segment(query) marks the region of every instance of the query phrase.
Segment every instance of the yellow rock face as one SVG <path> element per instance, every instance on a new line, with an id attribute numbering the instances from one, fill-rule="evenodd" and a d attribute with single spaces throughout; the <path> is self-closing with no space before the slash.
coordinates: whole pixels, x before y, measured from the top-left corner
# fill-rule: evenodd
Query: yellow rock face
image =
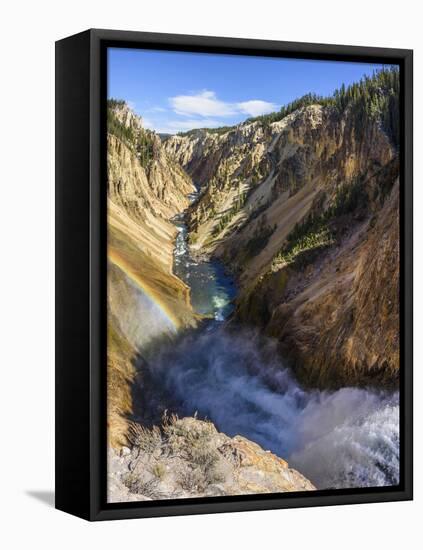
<path id="1" fill-rule="evenodd" d="M 170 220 L 189 205 L 187 195 L 195 190 L 190 179 L 178 165 L 169 159 L 162 149 L 159 137 L 152 134 L 150 138 L 154 141 L 154 155 L 147 169 L 143 166 L 135 150 L 114 135 L 108 135 L 108 256 L 109 260 L 108 293 L 109 339 L 112 344 L 108 346 L 109 414 L 109 438 L 112 445 L 123 445 L 128 424 L 125 419 L 132 411 L 131 385 L 135 374 L 133 360 L 136 353 L 153 339 L 163 334 L 172 333 L 182 327 L 195 326 L 196 318 L 191 308 L 188 287 L 172 273 L 174 240 L 178 231 Z M 127 109 L 121 109 L 117 114 L 126 125 L 137 132 L 144 132 L 140 120 Z"/>
<path id="2" fill-rule="evenodd" d="M 398 198 L 399 184 L 397 179 L 390 195 L 373 226 L 367 221 L 361 224 L 342 247 L 334 251 L 318 269 L 310 272 L 306 286 L 303 278 L 296 282 L 292 273 L 289 289 L 292 298 L 283 300 L 274 309 L 267 328 L 268 332 L 283 341 L 285 352 L 296 358 L 297 372 L 306 383 L 327 387 L 351 384 L 377 383 L 385 386 L 397 384 L 399 372 L 399 241 Z"/>

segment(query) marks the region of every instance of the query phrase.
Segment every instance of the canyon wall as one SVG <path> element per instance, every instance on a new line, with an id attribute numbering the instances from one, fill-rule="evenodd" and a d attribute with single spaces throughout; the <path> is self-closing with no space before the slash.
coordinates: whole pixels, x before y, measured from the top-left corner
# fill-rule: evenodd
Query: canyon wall
<path id="1" fill-rule="evenodd" d="M 109 340 L 108 351 L 109 434 L 112 445 L 124 444 L 127 425 L 125 418 L 132 412 L 131 384 L 135 375 L 133 360 L 141 347 L 145 348 L 157 338 L 173 333 L 181 327 L 195 326 L 196 320 L 190 304 L 189 288 L 172 273 L 174 241 L 177 231 L 170 220 L 189 205 L 187 194 L 195 190 L 190 179 L 176 162 L 168 158 L 157 135 L 142 128 L 142 121 L 123 102 L 109 109 L 108 158 L 108 325 Z"/>
<path id="2" fill-rule="evenodd" d="M 234 320 L 255 325 L 278 339 L 284 356 L 288 357 L 301 380 L 308 385 L 324 387 L 371 383 L 389 385 L 397 383 L 399 366 L 399 299 L 398 152 L 378 116 L 358 116 L 351 106 L 341 110 L 331 105 L 314 104 L 302 107 L 276 122 L 249 121 L 225 132 L 195 131 L 166 140 L 164 147 L 185 169 L 201 188 L 200 199 L 189 209 L 190 240 L 193 250 L 221 259 L 236 277 L 239 287 Z"/>

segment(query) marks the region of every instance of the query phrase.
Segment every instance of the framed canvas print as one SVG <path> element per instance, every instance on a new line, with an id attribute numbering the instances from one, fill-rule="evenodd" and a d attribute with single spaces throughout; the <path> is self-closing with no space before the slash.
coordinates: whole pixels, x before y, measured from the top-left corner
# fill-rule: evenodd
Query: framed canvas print
<path id="1" fill-rule="evenodd" d="M 92 520 L 402 500 L 412 499 L 412 51 L 404 50 L 96 30 L 87 31 L 56 43 L 56 507 L 62 510 Z"/>

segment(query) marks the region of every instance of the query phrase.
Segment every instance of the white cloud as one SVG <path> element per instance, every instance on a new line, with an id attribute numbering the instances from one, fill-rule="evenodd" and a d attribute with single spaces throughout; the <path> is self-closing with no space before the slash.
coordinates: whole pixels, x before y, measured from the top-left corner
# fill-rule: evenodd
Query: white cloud
<path id="1" fill-rule="evenodd" d="M 241 102 L 237 104 L 238 108 L 240 111 L 253 117 L 272 112 L 278 109 L 278 107 L 276 104 L 261 100 L 248 100 L 250 101 Z"/>
<path id="2" fill-rule="evenodd" d="M 274 111 L 279 107 L 273 103 L 257 99 L 234 103 L 225 102 L 218 99 L 215 91 L 204 90 L 196 94 L 190 95 L 181 95 L 169 98 L 169 102 L 175 113 L 182 116 L 219 117 L 224 117 L 245 114 L 251 116 L 256 116 Z"/>
<path id="3" fill-rule="evenodd" d="M 269 113 L 278 109 L 277 104 L 258 99 L 231 103 L 220 100 L 214 91 L 208 90 L 204 90 L 190 95 L 180 95 L 168 98 L 171 108 L 176 116 L 172 120 L 162 114 L 170 110 L 155 105 L 145 110 L 149 118 L 143 118 L 144 127 L 152 129 L 160 133 L 168 133 L 173 134 L 184 131 L 199 128 L 214 128 L 228 124 L 228 120 L 221 120 L 227 117 L 235 117 L 241 120 L 248 117 Z"/>
<path id="4" fill-rule="evenodd" d="M 195 95 L 182 95 L 169 98 L 169 101 L 175 112 L 180 115 L 187 116 L 201 116 L 205 117 L 212 116 L 229 116 L 236 113 L 232 105 L 217 99 L 215 92 L 207 90 L 204 90 Z"/>

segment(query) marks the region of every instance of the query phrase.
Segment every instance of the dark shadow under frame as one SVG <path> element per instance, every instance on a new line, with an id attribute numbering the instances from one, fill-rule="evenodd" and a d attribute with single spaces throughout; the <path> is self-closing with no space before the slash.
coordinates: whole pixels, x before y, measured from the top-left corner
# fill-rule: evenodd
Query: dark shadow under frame
<path id="1" fill-rule="evenodd" d="M 56 335 L 57 347 L 56 368 L 56 507 L 91 520 L 97 520 L 284 508 L 406 500 L 412 499 L 412 54 L 410 50 L 389 49 L 192 36 L 101 30 L 91 30 L 56 43 L 56 199 L 57 260 Z M 400 150 L 400 351 L 400 485 L 393 487 L 329 490 L 320 490 L 313 492 L 181 499 L 148 502 L 106 503 L 107 463 L 107 427 L 106 423 L 107 387 L 107 160 L 106 136 L 107 47 L 113 47 L 331 60 L 398 64 L 400 68 L 401 141 Z M 75 275 L 70 282 L 68 272 L 79 251 L 76 279 L 82 284 L 75 290 Z M 72 176 L 72 186 L 78 177 L 77 193 L 68 196 L 62 187 Z M 80 332 L 69 338 L 66 331 L 83 319 Z M 73 152 L 74 173 L 68 175 L 65 169 L 70 162 L 69 147 Z M 77 215 L 82 219 L 77 232 L 69 218 Z M 66 248 L 66 242 L 72 248 L 69 258 L 64 258 L 61 250 Z M 68 401 L 71 387 L 77 400 L 76 406 Z M 68 435 L 62 431 L 71 430 L 78 438 Z M 72 207 L 69 212 L 64 206 L 64 201 Z M 70 308 L 68 320 L 63 317 Z"/>

